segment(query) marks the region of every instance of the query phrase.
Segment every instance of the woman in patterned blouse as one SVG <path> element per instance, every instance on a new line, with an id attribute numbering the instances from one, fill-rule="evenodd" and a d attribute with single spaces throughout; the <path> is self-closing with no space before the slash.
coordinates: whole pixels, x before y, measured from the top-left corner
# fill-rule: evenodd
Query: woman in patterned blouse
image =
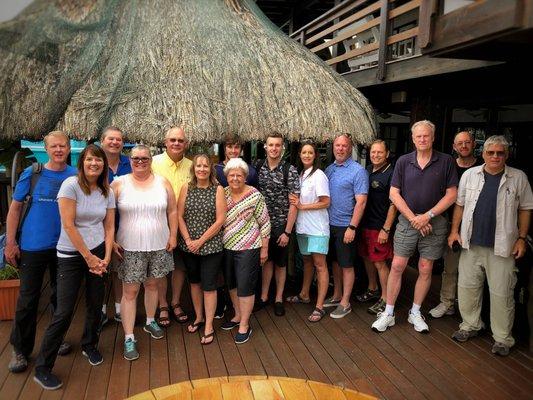
<path id="1" fill-rule="evenodd" d="M 249 322 L 255 299 L 255 289 L 261 265 L 266 261 L 268 254 L 268 244 L 270 233 L 270 221 L 264 199 L 258 190 L 245 184 L 248 173 L 248 166 L 241 158 L 235 158 L 228 161 L 224 169 L 229 186 L 224 189 L 227 206 L 227 211 L 223 237 L 225 260 L 225 281 L 228 286 L 235 311 L 235 317 L 221 325 L 222 329 L 230 330 L 238 326 L 238 332 L 235 337 L 235 343 L 240 344 L 248 341 L 252 332 Z"/>
<path id="2" fill-rule="evenodd" d="M 208 155 L 204 154 L 194 156 L 191 168 L 191 180 L 189 184 L 182 187 L 178 201 L 178 222 L 180 234 L 179 248 L 183 251 L 183 258 L 191 288 L 191 294 L 196 316 L 194 322 L 188 326 L 188 333 L 196 333 L 205 322 L 204 334 L 201 339 L 201 345 L 211 344 L 214 339 L 213 320 L 217 302 L 217 278 L 222 261 L 223 253 L 222 234 L 221 229 L 225 219 L 226 205 L 223 188 L 217 182 L 213 164 Z"/>

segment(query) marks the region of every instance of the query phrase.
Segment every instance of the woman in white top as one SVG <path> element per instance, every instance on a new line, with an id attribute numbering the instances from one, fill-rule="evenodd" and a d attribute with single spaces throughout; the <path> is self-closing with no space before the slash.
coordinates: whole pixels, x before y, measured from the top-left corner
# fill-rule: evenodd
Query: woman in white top
<path id="1" fill-rule="evenodd" d="M 104 297 L 105 288 L 103 275 L 110 261 L 113 247 L 114 231 L 115 199 L 108 183 L 108 168 L 106 156 L 102 149 L 91 144 L 82 151 L 78 163 L 78 175 L 67 178 L 62 184 L 57 196 L 62 225 L 57 247 L 58 264 L 57 277 L 57 305 L 52 320 L 45 333 L 39 354 L 35 364 L 36 370 L 34 380 L 45 389 L 52 390 L 61 387 L 62 383 L 51 371 L 54 365 L 58 350 L 70 325 L 82 282 L 85 281 L 85 300 L 86 316 L 85 327 L 81 342 L 82 353 L 93 366 L 103 363 L 103 358 L 97 348 L 101 314 L 100 310 Z"/>
<path id="2" fill-rule="evenodd" d="M 135 321 L 137 297 L 142 282 L 145 289 L 145 308 L 147 318 L 143 330 L 156 340 L 164 337 L 163 331 L 155 320 L 158 299 L 157 284 L 159 279 L 164 279 L 173 268 L 172 250 L 177 246 L 177 212 L 175 196 L 171 185 L 165 178 L 153 174 L 151 170 L 152 159 L 149 147 L 142 145 L 138 145 L 132 149 L 130 160 L 133 173 L 116 178 L 111 186 L 115 193 L 120 218 L 116 241 L 115 250 L 122 260 L 117 272 L 123 283 L 123 295 L 121 301 L 122 324 L 125 333 L 124 358 L 128 360 L 136 360 L 139 356 L 133 331 Z"/>
<path id="3" fill-rule="evenodd" d="M 330 197 L 328 179 L 323 171 L 318 168 L 320 162 L 316 146 L 311 143 L 302 143 L 299 153 L 302 169 L 300 175 L 301 191 L 299 196 L 291 196 L 290 201 L 299 209 L 296 224 L 296 230 L 299 249 L 303 257 L 304 269 L 302 288 L 299 295 L 286 298 L 289 303 L 310 303 L 309 292 L 313 277 L 313 267 L 316 268 L 318 287 L 316 307 L 308 319 L 311 323 L 320 321 L 325 314 L 323 306 L 328 287 L 329 277 L 326 260 L 329 244 L 329 218 L 327 209 L 330 203 Z"/>

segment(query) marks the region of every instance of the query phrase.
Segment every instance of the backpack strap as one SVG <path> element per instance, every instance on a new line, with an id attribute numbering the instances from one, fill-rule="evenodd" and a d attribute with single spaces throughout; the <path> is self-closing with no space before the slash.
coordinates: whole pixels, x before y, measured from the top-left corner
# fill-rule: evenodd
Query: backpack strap
<path id="1" fill-rule="evenodd" d="M 21 217 L 19 220 L 17 231 L 17 242 L 20 235 L 24 221 L 28 214 L 32 204 L 33 198 L 33 193 L 38 181 L 39 181 L 43 167 L 43 163 L 34 162 L 32 165 L 32 173 L 30 183 L 30 187 L 28 192 L 24 199 L 22 208 Z"/>

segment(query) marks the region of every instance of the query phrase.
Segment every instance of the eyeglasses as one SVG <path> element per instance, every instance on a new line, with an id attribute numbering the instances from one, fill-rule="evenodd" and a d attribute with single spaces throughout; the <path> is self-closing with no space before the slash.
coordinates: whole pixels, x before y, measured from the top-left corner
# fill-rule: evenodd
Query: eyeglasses
<path id="1" fill-rule="evenodd" d="M 186 141 L 185 139 L 177 138 L 168 138 L 167 140 L 172 143 L 184 144 Z"/>
<path id="2" fill-rule="evenodd" d="M 499 157 L 504 157 L 506 153 L 504 152 L 506 151 L 485 151 L 485 152 L 489 157 L 493 157 L 495 156 L 501 158 Z"/>
<path id="3" fill-rule="evenodd" d="M 146 163 L 152 159 L 148 157 L 132 157 L 129 159 L 135 163 Z"/>

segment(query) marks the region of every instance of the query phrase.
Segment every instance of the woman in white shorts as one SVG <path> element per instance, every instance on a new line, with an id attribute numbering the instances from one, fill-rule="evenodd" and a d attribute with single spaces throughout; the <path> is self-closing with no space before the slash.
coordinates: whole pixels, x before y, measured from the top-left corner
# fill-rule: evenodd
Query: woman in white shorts
<path id="1" fill-rule="evenodd" d="M 154 319 L 158 302 L 157 281 L 164 278 L 173 268 L 172 250 L 177 246 L 177 212 L 175 195 L 169 182 L 164 178 L 153 174 L 151 170 L 152 159 L 149 147 L 142 145 L 138 145 L 132 149 L 131 158 L 132 173 L 117 178 L 111 185 L 115 193 L 120 219 L 115 248 L 122 260 L 117 272 L 123 283 L 123 295 L 121 301 L 121 309 L 122 323 L 125 334 L 124 351 L 124 358 L 128 360 L 136 360 L 139 356 L 133 331 L 135 320 L 138 295 L 141 283 L 145 286 L 145 297 L 146 323 L 142 329 L 156 339 L 164 338 L 164 332 Z"/>
<path id="2" fill-rule="evenodd" d="M 325 314 L 323 304 L 327 293 L 329 278 L 326 259 L 329 245 L 329 218 L 327 209 L 330 203 L 329 181 L 323 171 L 319 169 L 320 159 L 315 145 L 311 143 L 302 143 L 299 153 L 302 168 L 300 175 L 301 191 L 299 196 L 291 196 L 290 202 L 298 207 L 298 214 L 296 224 L 297 239 L 300 252 L 303 256 L 304 270 L 302 289 L 298 295 L 287 298 L 288 303 L 310 303 L 309 291 L 313 278 L 313 267 L 316 268 L 318 287 L 317 302 L 314 310 L 308 318 L 310 322 L 319 322 Z"/>

